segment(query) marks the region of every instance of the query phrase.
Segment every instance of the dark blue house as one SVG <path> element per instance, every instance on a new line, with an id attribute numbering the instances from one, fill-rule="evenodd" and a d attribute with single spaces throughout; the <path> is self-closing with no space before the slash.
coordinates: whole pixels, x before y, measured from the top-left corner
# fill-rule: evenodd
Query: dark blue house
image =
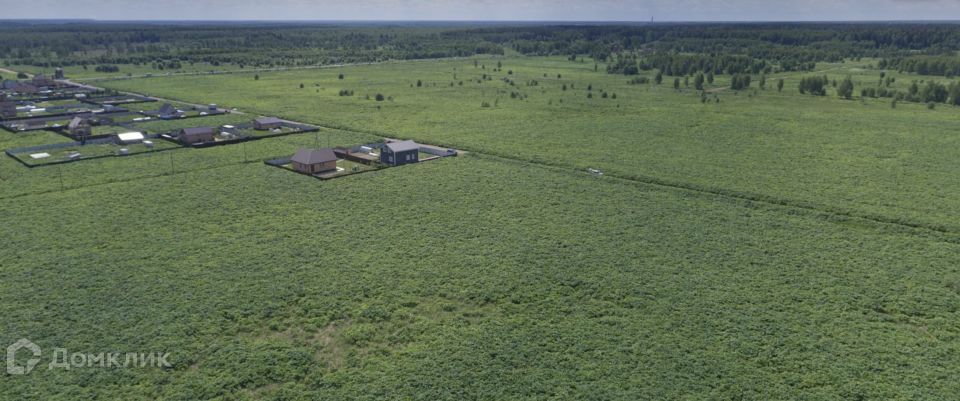
<path id="1" fill-rule="evenodd" d="M 403 141 L 386 143 L 381 151 L 380 158 L 381 163 L 394 166 L 419 162 L 419 153 L 420 145 L 411 140 Z"/>

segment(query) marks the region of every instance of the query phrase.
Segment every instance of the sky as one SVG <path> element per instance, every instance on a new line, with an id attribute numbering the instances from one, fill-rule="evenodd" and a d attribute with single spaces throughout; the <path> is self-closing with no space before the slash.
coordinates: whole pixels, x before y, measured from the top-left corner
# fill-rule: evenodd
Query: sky
<path id="1" fill-rule="evenodd" d="M 960 20 L 960 0 L 591 0 L 333 0 L 0 0 L 0 19 L 72 19 L 129 20 L 403 20 L 606 21 L 649 21 L 652 17 L 657 21 L 839 21 L 862 20 Z"/>

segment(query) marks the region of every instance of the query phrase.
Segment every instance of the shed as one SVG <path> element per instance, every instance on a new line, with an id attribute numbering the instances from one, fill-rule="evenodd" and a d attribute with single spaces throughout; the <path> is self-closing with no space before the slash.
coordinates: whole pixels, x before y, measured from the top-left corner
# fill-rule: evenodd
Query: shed
<path id="1" fill-rule="evenodd" d="M 297 151 L 291 159 L 294 170 L 303 173 L 312 174 L 336 170 L 336 165 L 337 157 L 333 150 L 328 148 L 322 149 L 301 149 Z"/>
<path id="2" fill-rule="evenodd" d="M 274 117 L 261 117 L 254 120 L 254 128 L 257 130 L 266 130 L 280 127 L 283 125 L 283 121 L 281 119 Z"/>
<path id="3" fill-rule="evenodd" d="M 118 141 L 123 144 L 127 144 L 138 143 L 142 142 L 144 139 L 144 135 L 139 132 L 129 132 L 117 134 Z"/>
<path id="4" fill-rule="evenodd" d="M 70 121 L 67 128 L 70 135 L 77 137 L 83 137 L 90 136 L 92 131 L 91 125 L 88 119 L 78 116 L 74 116 Z"/>
<path id="5" fill-rule="evenodd" d="M 406 164 L 415 163 L 419 162 L 419 153 L 420 145 L 410 139 L 405 141 L 389 142 L 383 148 L 380 154 L 380 161 L 385 164 L 395 166 Z"/>
<path id="6" fill-rule="evenodd" d="M 180 142 L 186 144 L 191 144 L 203 142 L 212 142 L 216 133 L 215 129 L 211 127 L 194 127 L 190 128 L 184 128 L 180 130 L 177 137 Z"/>

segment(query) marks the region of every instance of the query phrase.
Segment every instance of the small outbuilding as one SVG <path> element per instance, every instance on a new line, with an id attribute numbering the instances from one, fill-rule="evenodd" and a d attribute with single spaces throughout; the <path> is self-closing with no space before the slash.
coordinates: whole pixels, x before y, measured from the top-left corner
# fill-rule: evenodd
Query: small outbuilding
<path id="1" fill-rule="evenodd" d="M 295 153 L 291 160 L 294 170 L 298 172 L 309 174 L 314 174 L 336 170 L 336 165 L 337 157 L 333 150 L 328 148 L 322 149 L 301 149 Z"/>
<path id="2" fill-rule="evenodd" d="M 261 117 L 254 120 L 254 128 L 257 130 L 267 130 L 281 127 L 283 125 L 283 121 L 281 119 L 274 117 Z"/>
<path id="3" fill-rule="evenodd" d="M 179 131 L 177 139 L 182 143 L 187 144 L 192 144 L 204 142 L 210 142 L 214 141 L 214 137 L 216 134 L 216 130 L 211 127 L 194 127 L 190 128 L 184 128 Z"/>
<path id="4" fill-rule="evenodd" d="M 92 132 L 92 128 L 89 119 L 78 116 L 74 116 L 70 121 L 68 125 L 68 130 L 69 134 L 75 137 L 86 137 L 90 136 Z"/>
<path id="5" fill-rule="evenodd" d="M 415 163 L 419 162 L 419 155 L 420 145 L 410 139 L 406 141 L 389 142 L 385 144 L 380 154 L 380 162 L 392 166 Z"/>
<path id="6" fill-rule="evenodd" d="M 141 132 L 129 132 L 117 134 L 117 139 L 119 143 L 124 144 L 131 144 L 140 143 L 144 141 L 145 137 Z"/>

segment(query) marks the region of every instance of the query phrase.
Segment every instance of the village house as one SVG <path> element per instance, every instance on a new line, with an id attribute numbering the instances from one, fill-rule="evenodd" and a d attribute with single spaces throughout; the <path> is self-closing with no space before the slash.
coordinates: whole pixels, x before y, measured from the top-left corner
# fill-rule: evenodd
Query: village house
<path id="1" fill-rule="evenodd" d="M 214 141 L 214 137 L 216 134 L 216 130 L 211 127 L 193 127 L 191 128 L 184 128 L 179 131 L 177 138 L 182 144 L 192 144 L 204 142 L 210 142 Z"/>
<path id="2" fill-rule="evenodd" d="M 280 127 L 283 125 L 283 121 L 281 119 L 274 117 L 261 117 L 254 120 L 254 128 L 257 130 L 267 130 Z"/>
<path id="3" fill-rule="evenodd" d="M 397 166 L 405 164 L 416 163 L 419 161 L 419 153 L 420 145 L 411 140 L 386 143 L 380 154 L 380 162 L 392 166 Z"/>
<path id="4" fill-rule="evenodd" d="M 302 173 L 313 174 L 336 170 L 336 165 L 337 157 L 332 149 L 327 148 L 323 149 L 300 149 L 291 159 L 294 170 Z"/>
<path id="5" fill-rule="evenodd" d="M 88 119 L 79 116 L 75 116 L 70 121 L 67 128 L 70 135 L 76 138 L 81 138 L 90 136 L 92 133 L 92 128 L 90 123 Z"/>
<path id="6" fill-rule="evenodd" d="M 156 112 L 156 116 L 162 119 L 173 119 L 180 118 L 183 114 L 176 108 L 169 103 L 164 103 Z"/>

